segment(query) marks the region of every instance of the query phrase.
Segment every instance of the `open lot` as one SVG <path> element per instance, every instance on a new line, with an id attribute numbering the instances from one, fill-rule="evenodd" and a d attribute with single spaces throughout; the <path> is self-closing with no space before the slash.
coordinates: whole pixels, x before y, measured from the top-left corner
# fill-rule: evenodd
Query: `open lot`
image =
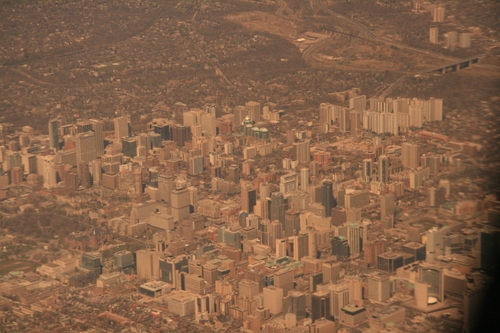
<path id="1" fill-rule="evenodd" d="M 0 261 L 0 276 L 3 275 L 7 274 L 12 271 L 22 271 L 26 272 L 30 271 L 34 271 L 37 266 L 37 263 L 31 261 L 25 260 L 3 260 L 5 261 Z"/>

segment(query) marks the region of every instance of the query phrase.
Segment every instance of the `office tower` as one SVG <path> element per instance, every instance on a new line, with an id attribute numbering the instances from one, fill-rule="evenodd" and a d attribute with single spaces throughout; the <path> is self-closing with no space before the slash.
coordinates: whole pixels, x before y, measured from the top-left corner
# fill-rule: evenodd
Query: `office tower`
<path id="1" fill-rule="evenodd" d="M 299 235 L 294 237 L 293 240 L 293 254 L 294 260 L 298 261 L 309 254 L 309 234 L 306 232 L 300 232 Z"/>
<path id="2" fill-rule="evenodd" d="M 122 144 L 122 151 L 123 155 L 132 158 L 136 156 L 137 154 L 137 141 L 133 138 L 131 137 L 121 138 Z"/>
<path id="3" fill-rule="evenodd" d="M 270 310 L 270 314 L 278 314 L 282 312 L 283 300 L 284 294 L 283 289 L 270 285 L 270 286 L 263 288 L 264 307 Z"/>
<path id="4" fill-rule="evenodd" d="M 332 255 L 336 256 L 338 258 L 337 259 L 341 260 L 349 258 L 350 254 L 349 244 L 347 238 L 343 236 L 337 236 L 332 238 L 331 242 L 332 246 Z"/>
<path id="5" fill-rule="evenodd" d="M 199 124 L 200 123 L 200 119 L 198 118 L 202 115 L 200 114 L 202 113 L 191 110 L 183 113 L 183 125 L 186 126 L 195 126 Z"/>
<path id="6" fill-rule="evenodd" d="M 459 47 L 464 48 L 469 48 L 471 45 L 471 37 L 470 33 L 461 33 L 459 39 Z"/>
<path id="7" fill-rule="evenodd" d="M 271 194 L 270 203 L 270 220 L 272 221 L 277 220 L 281 222 L 279 223 L 284 223 L 285 221 L 285 205 L 283 193 L 279 192 L 274 192 Z"/>
<path id="8" fill-rule="evenodd" d="M 48 189 L 54 188 L 57 184 L 57 175 L 53 155 L 49 155 L 45 156 L 37 156 L 37 170 L 38 174 L 42 176 L 43 180 L 43 186 Z"/>
<path id="9" fill-rule="evenodd" d="M 176 257 L 166 256 L 168 255 L 163 255 L 159 257 L 160 280 L 171 284 L 175 288 L 181 288 L 181 283 L 180 274 L 183 272 L 188 272 L 188 255 L 180 255 Z M 136 259 L 139 260 L 139 258 Z"/>
<path id="10" fill-rule="evenodd" d="M 339 131 L 343 133 L 344 133 L 350 130 L 350 109 L 345 108 L 341 108 L 338 120 L 339 126 Z"/>
<path id="11" fill-rule="evenodd" d="M 301 168 L 300 171 L 300 189 L 303 191 L 308 191 L 309 185 L 309 169 L 307 168 Z"/>
<path id="12" fill-rule="evenodd" d="M 278 258 L 286 256 L 287 256 L 287 249 L 286 251 L 287 240 L 285 239 L 276 239 L 275 245 L 276 247 L 276 251 L 275 251 L 277 259 Z"/>
<path id="13" fill-rule="evenodd" d="M 261 219 L 263 220 L 259 221 L 258 228 L 259 238 L 262 244 L 265 245 L 269 245 L 269 229 L 270 221 L 266 219 Z"/>
<path id="14" fill-rule="evenodd" d="M 184 143 L 191 140 L 191 130 L 189 126 L 176 125 L 171 128 L 171 140 L 175 142 L 177 142 L 176 143 L 178 147 L 182 147 L 186 144 Z"/>
<path id="15" fill-rule="evenodd" d="M 372 171 L 372 163 L 373 163 L 371 159 L 364 159 L 363 162 L 363 175 L 362 173 L 363 181 L 367 183 L 368 183 L 371 181 Z"/>
<path id="16" fill-rule="evenodd" d="M 310 161 L 310 140 L 302 140 L 302 141 L 294 143 L 296 155 L 296 160 L 300 163 L 309 163 Z"/>
<path id="17" fill-rule="evenodd" d="M 100 157 L 100 156 L 104 155 L 104 122 L 101 120 L 91 119 L 90 121 L 92 130 L 95 134 L 96 152 L 96 156 Z"/>
<path id="18" fill-rule="evenodd" d="M 300 211 L 291 209 L 290 209 L 285 212 L 285 214 L 284 233 L 286 238 L 297 235 L 300 230 Z"/>
<path id="19" fill-rule="evenodd" d="M 283 312 L 296 314 L 295 315 L 297 320 L 301 320 L 305 318 L 306 316 L 306 296 L 304 293 L 297 291 L 293 290 L 288 293 L 288 296 L 290 299 L 289 307 L 284 309 L 283 308 Z"/>
<path id="20" fill-rule="evenodd" d="M 114 118 L 114 125 L 115 137 L 120 139 L 125 137 L 129 137 L 130 135 L 128 118 L 125 116 L 120 117 Z"/>
<path id="21" fill-rule="evenodd" d="M 215 136 L 217 135 L 216 130 L 216 119 L 214 115 L 210 114 L 202 114 L 201 119 L 201 123 L 202 133 L 203 133 L 205 137 L 206 135 Z"/>
<path id="22" fill-rule="evenodd" d="M 362 250 L 362 236 L 363 230 L 359 224 L 357 223 L 349 223 L 347 226 L 347 238 L 350 251 L 350 254 L 355 256 L 359 254 Z"/>
<path id="23" fill-rule="evenodd" d="M 340 318 L 341 309 L 350 304 L 351 302 L 351 295 L 349 283 L 344 281 L 333 285 L 333 286 L 329 287 L 330 295 L 330 315 L 334 317 L 337 321 Z"/>
<path id="24" fill-rule="evenodd" d="M 487 271 L 494 271 L 499 267 L 498 260 L 500 253 L 500 232 L 496 230 L 482 230 L 479 235 L 479 241 L 478 245 L 479 253 L 479 267 Z"/>
<path id="25" fill-rule="evenodd" d="M 81 263 L 81 267 L 91 271 L 93 274 L 94 278 L 95 278 L 99 277 L 102 273 L 102 268 L 100 254 L 98 253 L 93 253 L 87 252 L 82 255 Z"/>
<path id="26" fill-rule="evenodd" d="M 391 292 L 391 284 L 390 280 L 388 276 L 378 275 L 373 276 L 368 276 L 368 299 L 373 300 L 380 302 L 383 302 L 390 298 Z"/>
<path id="27" fill-rule="evenodd" d="M 291 172 L 289 173 L 281 176 L 280 181 L 280 191 L 282 195 L 286 195 L 297 190 L 298 188 L 298 176 L 295 172 Z"/>
<path id="28" fill-rule="evenodd" d="M 292 291 L 294 288 L 294 272 L 292 269 L 288 268 L 283 268 L 274 274 L 274 286 L 275 286 L 282 289 L 284 294 L 282 295 L 287 296 L 289 291 Z"/>
<path id="29" fill-rule="evenodd" d="M 174 179 L 173 175 L 163 173 L 158 175 L 158 187 L 160 194 L 160 199 L 166 202 L 166 203 L 170 203 L 171 201 L 171 192 L 174 188 L 175 187 L 174 183 Z"/>
<path id="30" fill-rule="evenodd" d="M 96 156 L 95 132 L 87 132 L 83 133 L 77 135 L 76 140 L 76 160 L 77 166 L 81 161 L 90 162 L 96 159 L 97 155 Z"/>
<path id="31" fill-rule="evenodd" d="M 439 41 L 439 37 L 438 28 L 437 28 L 433 27 L 435 28 L 430 28 L 430 43 L 437 44 Z"/>
<path id="32" fill-rule="evenodd" d="M 420 157 L 420 149 L 418 145 L 416 144 L 407 143 L 403 143 L 402 148 L 402 163 L 403 167 L 410 168 L 415 168 L 419 167 Z"/>
<path id="33" fill-rule="evenodd" d="M 394 195 L 391 193 L 388 194 L 382 195 L 381 194 L 380 199 L 381 217 L 389 216 L 394 217 L 395 211 L 396 206 L 395 203 Z"/>
<path id="34" fill-rule="evenodd" d="M 313 161 L 309 163 L 310 175 L 310 176 L 315 177 L 318 175 L 319 170 L 319 166 L 318 162 L 314 161 Z"/>
<path id="35" fill-rule="evenodd" d="M 457 44 L 458 40 L 458 33 L 455 31 L 451 31 L 449 32 L 444 34 L 444 41 L 445 47 L 451 50 L 454 50 Z"/>
<path id="36" fill-rule="evenodd" d="M 49 144 L 50 148 L 57 150 L 59 150 L 59 138 L 58 121 L 54 120 L 50 120 L 48 124 L 49 136 Z"/>
<path id="37" fill-rule="evenodd" d="M 245 103 L 245 105 L 246 111 L 251 121 L 252 120 L 254 122 L 259 122 L 261 117 L 261 107 L 260 103 L 252 101 Z"/>
<path id="38" fill-rule="evenodd" d="M 436 227 L 434 227 L 429 230 L 425 233 L 426 241 L 426 261 L 431 262 L 435 260 L 439 256 L 444 254 L 444 247 L 443 230 Z"/>
<path id="39" fill-rule="evenodd" d="M 386 155 L 382 155 L 379 157 L 378 168 L 379 182 L 383 184 L 387 183 L 389 180 L 389 159 Z"/>
<path id="40" fill-rule="evenodd" d="M 183 281 L 183 287 L 182 289 L 188 292 L 198 295 L 204 295 L 206 292 L 205 280 L 199 276 L 185 273 L 181 273 L 181 281 Z"/>
<path id="41" fill-rule="evenodd" d="M 86 189 L 90 188 L 91 186 L 91 177 L 89 167 L 89 163 L 84 161 L 82 161 L 78 164 L 77 169 L 78 177 L 80 181 L 80 186 L 81 186 Z"/>
<path id="42" fill-rule="evenodd" d="M 366 109 L 366 97 L 365 95 L 361 95 L 349 99 L 349 108 L 352 109 L 361 111 L 365 111 Z"/>
<path id="43" fill-rule="evenodd" d="M 402 255 L 394 252 L 389 251 L 378 256 L 377 261 L 378 269 L 380 270 L 391 274 L 395 272 L 397 268 L 402 267 L 404 264 Z"/>
<path id="44" fill-rule="evenodd" d="M 445 8 L 443 7 L 435 6 L 432 11 L 433 22 L 443 22 L 445 19 Z"/>
<path id="45" fill-rule="evenodd" d="M 340 277 L 341 267 L 340 262 L 327 262 L 322 264 L 322 270 L 323 284 L 326 284 L 331 282 L 336 283 L 339 281 Z"/>
<path id="46" fill-rule="evenodd" d="M 328 318 L 330 315 L 330 296 L 328 292 L 317 291 L 311 295 L 312 311 L 312 321 L 314 322 L 321 318 Z"/>
<path id="47" fill-rule="evenodd" d="M 239 296 L 242 297 L 247 297 L 251 299 L 252 299 L 257 295 L 259 294 L 259 283 L 251 280 L 245 279 L 244 279 L 239 282 L 238 287 L 239 285 Z"/>
<path id="48" fill-rule="evenodd" d="M 432 186 L 429 190 L 429 206 L 432 207 L 438 207 L 445 203 L 446 203 L 446 189 L 443 187 L 436 188 Z"/>
<path id="49" fill-rule="evenodd" d="M 281 223 L 277 220 L 276 220 L 274 221 L 273 221 L 269 224 L 268 229 L 269 233 L 268 246 L 270 246 L 273 251 L 276 251 L 276 240 L 279 239 L 283 238 L 283 224 Z"/>
<path id="50" fill-rule="evenodd" d="M 203 157 L 201 156 L 197 156 L 189 158 L 189 174 L 192 175 L 197 175 L 203 172 Z"/>
<path id="51" fill-rule="evenodd" d="M 228 178 L 229 181 L 234 183 L 238 184 L 240 179 L 240 171 L 238 165 L 234 164 L 229 167 Z"/>
<path id="52" fill-rule="evenodd" d="M 134 266 L 134 256 L 132 252 L 123 250 L 125 251 L 120 251 L 114 254 L 114 265 L 121 271 L 124 269 L 129 268 Z"/>
<path id="53" fill-rule="evenodd" d="M 190 210 L 189 207 L 190 204 L 189 191 L 187 188 L 180 188 L 171 190 L 170 194 L 171 200 L 171 210 L 175 220 L 178 221 L 187 218 L 189 215 Z"/>
<path id="54" fill-rule="evenodd" d="M 405 244 L 404 244 L 402 249 L 404 253 L 407 253 L 413 256 L 414 256 L 415 260 L 418 261 L 425 260 L 426 258 L 426 246 L 423 244 L 418 243 L 414 242 L 410 242 Z"/>
<path id="55" fill-rule="evenodd" d="M 337 203 L 333 195 L 333 181 L 329 180 L 324 180 L 322 186 L 322 199 L 321 204 L 325 207 L 325 211 L 326 217 L 331 217 L 331 209 L 336 207 Z"/>
<path id="56" fill-rule="evenodd" d="M 155 251 L 147 250 L 142 250 L 136 251 L 137 275 L 138 279 L 156 279 L 160 278 L 159 261 L 160 253 Z"/>

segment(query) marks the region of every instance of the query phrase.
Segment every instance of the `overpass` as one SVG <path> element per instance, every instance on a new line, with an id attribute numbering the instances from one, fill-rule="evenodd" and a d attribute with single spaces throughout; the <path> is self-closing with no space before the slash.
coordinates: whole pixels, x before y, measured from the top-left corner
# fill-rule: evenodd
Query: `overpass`
<path id="1" fill-rule="evenodd" d="M 436 67 L 429 70 L 425 71 L 425 73 L 439 73 L 444 74 L 461 70 L 465 68 L 469 67 L 474 64 L 477 64 L 479 60 L 479 57 L 474 57 L 472 58 L 459 60 L 457 63 L 457 61 Z"/>

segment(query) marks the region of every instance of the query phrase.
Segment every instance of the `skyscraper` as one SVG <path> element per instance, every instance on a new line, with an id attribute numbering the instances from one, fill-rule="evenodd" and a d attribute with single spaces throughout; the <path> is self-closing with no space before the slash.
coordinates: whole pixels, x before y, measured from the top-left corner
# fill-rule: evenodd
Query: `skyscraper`
<path id="1" fill-rule="evenodd" d="M 300 173 L 300 189 L 303 191 L 308 191 L 309 185 L 309 169 L 307 168 L 301 168 Z"/>
<path id="2" fill-rule="evenodd" d="M 437 44 L 439 41 L 439 37 L 438 28 L 434 27 L 435 28 L 430 28 L 430 43 Z"/>
<path id="3" fill-rule="evenodd" d="M 252 101 L 245 103 L 245 107 L 247 111 L 247 113 L 251 121 L 252 120 L 254 122 L 259 122 L 261 117 L 261 107 L 260 103 Z"/>
<path id="4" fill-rule="evenodd" d="M 372 163 L 373 163 L 371 159 L 364 159 L 363 162 L 363 182 L 364 180 L 367 184 L 368 183 L 371 181 L 372 171 Z"/>
<path id="5" fill-rule="evenodd" d="M 90 162 L 97 157 L 96 153 L 95 132 L 86 132 L 77 135 L 76 140 L 76 158 L 77 166 L 81 161 Z"/>
<path id="6" fill-rule="evenodd" d="M 227 179 L 231 182 L 238 184 L 240 179 L 240 171 L 238 165 L 234 164 L 229 167 L 229 179 Z"/>
<path id="7" fill-rule="evenodd" d="M 294 143 L 293 145 L 295 146 L 296 150 L 296 158 L 299 164 L 300 163 L 309 163 L 310 161 L 310 140 L 302 140 L 302 141 Z"/>
<path id="8" fill-rule="evenodd" d="M 333 195 L 333 181 L 329 180 L 324 180 L 322 186 L 322 204 L 325 208 L 325 211 L 326 217 L 331 217 L 331 209 L 336 207 L 337 203 Z"/>
<path id="9" fill-rule="evenodd" d="M 285 206 L 283 193 L 279 192 L 274 192 L 271 194 L 270 207 L 270 220 L 272 221 L 277 220 L 281 222 L 279 223 L 284 223 L 285 221 Z"/>
<path id="10" fill-rule="evenodd" d="M 418 145 L 416 144 L 407 143 L 403 143 L 402 148 L 402 161 L 403 167 L 410 168 L 415 168 L 419 167 L 420 159 L 420 149 Z"/>
<path id="11" fill-rule="evenodd" d="M 363 230 L 359 224 L 357 223 L 349 223 L 347 226 L 347 238 L 351 255 L 358 255 L 362 250 L 362 234 Z"/>
<path id="12" fill-rule="evenodd" d="M 56 120 L 51 120 L 53 121 L 49 121 L 48 125 L 49 131 L 49 142 L 50 148 L 57 150 L 59 149 L 59 140 L 58 125 L 58 121 Z"/>
<path id="13" fill-rule="evenodd" d="M 330 315 L 330 296 L 328 292 L 317 291 L 311 295 L 312 309 L 312 321 L 314 322 L 321 318 L 328 318 Z"/>
<path id="14" fill-rule="evenodd" d="M 95 134 L 96 148 L 96 154 L 98 157 L 104 155 L 104 123 L 102 120 L 92 119 L 90 121 L 92 129 L 92 132 L 93 130 Z"/>
<path id="15" fill-rule="evenodd" d="M 379 158 L 378 166 L 379 182 L 384 184 L 388 182 L 389 180 L 389 160 L 387 156 L 382 154 Z"/>
<path id="16" fill-rule="evenodd" d="M 125 116 L 121 116 L 123 117 L 114 118 L 114 125 L 115 137 L 120 138 L 127 137 L 130 135 L 129 130 L 129 122 L 127 117 Z"/>
<path id="17" fill-rule="evenodd" d="M 284 295 L 283 293 L 283 289 L 270 285 L 270 286 L 263 288 L 264 307 L 270 310 L 271 314 L 278 314 L 282 312 L 283 300 Z"/>

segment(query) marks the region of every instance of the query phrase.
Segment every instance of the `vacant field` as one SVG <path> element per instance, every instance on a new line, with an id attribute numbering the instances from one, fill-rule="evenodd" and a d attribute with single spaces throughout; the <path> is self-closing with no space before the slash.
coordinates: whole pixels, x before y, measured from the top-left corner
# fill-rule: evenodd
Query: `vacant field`
<path id="1" fill-rule="evenodd" d="M 0 276 L 3 275 L 7 274 L 12 271 L 34 271 L 37 266 L 38 265 L 34 262 L 25 260 L 3 260 L 5 261 L 0 261 Z"/>
<path id="2" fill-rule="evenodd" d="M 240 24 L 249 29 L 256 31 L 263 31 L 285 37 L 294 36 L 298 35 L 301 32 L 299 27 L 293 22 L 281 18 L 275 15 L 269 13 L 256 11 L 252 12 L 243 12 L 226 16 L 225 18 L 229 20 Z"/>

